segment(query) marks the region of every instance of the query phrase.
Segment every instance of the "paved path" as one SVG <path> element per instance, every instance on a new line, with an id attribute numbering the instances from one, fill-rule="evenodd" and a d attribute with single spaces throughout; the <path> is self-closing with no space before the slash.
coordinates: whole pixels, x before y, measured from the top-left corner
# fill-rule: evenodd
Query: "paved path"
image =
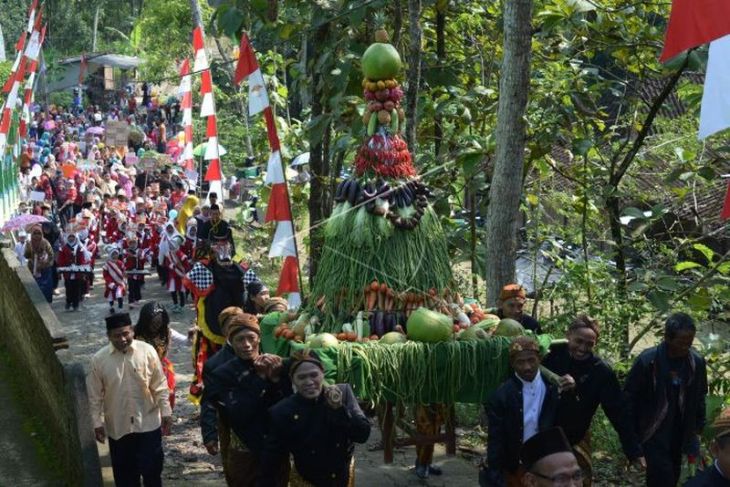
<path id="1" fill-rule="evenodd" d="M 225 485 L 219 456 L 211 457 L 201 444 L 198 422 L 198 409 L 187 400 L 187 392 L 192 376 L 192 363 L 190 347 L 172 347 L 170 358 L 175 367 L 177 383 L 175 417 L 172 434 L 164 439 L 165 453 L 164 484 L 168 486 L 214 486 Z M 382 465 L 382 451 L 370 452 L 363 446 L 359 446 L 356 451 L 357 466 L 356 485 L 369 487 L 426 485 L 431 486 L 461 486 L 477 484 L 477 470 L 471 463 L 459 457 L 447 457 L 442 448 L 437 447 L 435 462 L 443 467 L 445 475 L 424 481 L 417 479 L 411 468 L 415 458 L 415 451 L 413 447 L 396 450 L 394 464 Z M 64 305 L 63 284 L 58 285 L 62 295 L 55 296 L 52 306 L 65 329 L 71 350 L 86 368 L 93 353 L 107 343 L 104 320 L 109 308 L 103 297 L 103 282 L 100 271 L 102 262 L 97 261 L 95 284 L 90 297 L 84 300 L 78 312 L 65 312 Z M 171 299 L 160 284 L 156 276 L 149 276 L 142 292 L 143 304 L 154 298 L 167 306 L 171 304 Z M 181 313 L 171 313 L 172 327 L 184 335 L 194 321 L 194 312 L 189 302 L 188 307 Z M 100 444 L 105 479 L 112 485 L 107 448 Z M 130 312 L 133 322 L 138 318 L 139 308 L 129 310 L 125 302 L 125 310 Z M 374 426 L 371 440 L 377 439 L 378 433 Z"/>

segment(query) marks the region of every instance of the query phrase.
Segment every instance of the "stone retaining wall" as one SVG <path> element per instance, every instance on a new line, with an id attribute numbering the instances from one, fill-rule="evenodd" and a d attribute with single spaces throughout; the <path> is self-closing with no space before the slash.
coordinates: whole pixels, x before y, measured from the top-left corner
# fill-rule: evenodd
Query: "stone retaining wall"
<path id="1" fill-rule="evenodd" d="M 33 408 L 50 438 L 52 450 L 57 454 L 62 476 L 69 486 L 102 486 L 99 460 L 89 415 L 83 368 L 65 351 L 66 341 L 58 319 L 44 298 L 29 270 L 19 264 L 12 250 L 3 247 L 0 259 L 0 335 L 12 361 L 19 382 L 26 385 L 24 397 L 19 398 L 24 406 Z"/>

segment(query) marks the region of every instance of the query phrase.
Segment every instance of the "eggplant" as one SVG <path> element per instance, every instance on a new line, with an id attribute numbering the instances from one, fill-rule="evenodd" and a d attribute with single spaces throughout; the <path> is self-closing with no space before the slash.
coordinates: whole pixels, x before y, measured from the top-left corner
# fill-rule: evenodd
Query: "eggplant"
<path id="1" fill-rule="evenodd" d="M 342 181 L 337 187 L 334 199 L 337 203 L 343 202 L 346 200 L 345 191 L 344 189 L 346 186 L 347 181 Z"/>
<path id="2" fill-rule="evenodd" d="M 360 185 L 357 180 L 351 178 L 351 182 L 348 188 L 347 195 L 347 199 L 350 204 L 354 206 L 357 202 L 361 190 Z"/>
<path id="3" fill-rule="evenodd" d="M 406 198 L 407 201 L 413 201 L 413 200 L 415 196 L 413 192 L 408 186 L 407 184 L 401 186 L 402 190 L 402 192 Z"/>
<path id="4" fill-rule="evenodd" d="M 379 310 L 374 313 L 374 327 L 375 333 L 378 337 L 382 337 L 386 333 L 384 319 L 384 311 Z"/>
<path id="5" fill-rule="evenodd" d="M 347 200 L 351 205 L 355 205 L 355 201 L 357 200 L 357 195 L 360 189 L 360 183 L 358 183 L 356 179 L 348 179 L 348 183 L 346 192 L 347 196 Z"/>
<path id="6" fill-rule="evenodd" d="M 392 312 L 388 312 L 385 314 L 384 323 L 384 327 L 387 333 L 395 330 L 395 326 L 397 325 L 394 313 Z"/>

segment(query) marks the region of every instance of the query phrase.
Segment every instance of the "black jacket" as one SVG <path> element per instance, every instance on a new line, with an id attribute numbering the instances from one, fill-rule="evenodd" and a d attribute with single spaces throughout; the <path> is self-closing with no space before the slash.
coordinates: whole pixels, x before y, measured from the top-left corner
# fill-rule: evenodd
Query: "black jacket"
<path id="1" fill-rule="evenodd" d="M 636 359 L 628 375 L 624 387 L 627 398 L 627 406 L 632 419 L 632 425 L 640 442 L 643 443 L 653 436 L 652 432 L 664 420 L 659 416 L 668 401 L 669 368 L 666 344 L 661 344 L 643 351 Z M 707 393 L 707 377 L 705 360 L 695 351 L 691 349 L 687 359 L 688 380 L 684 389 L 684 404 L 682 416 L 682 444 L 684 453 L 696 453 L 696 434 L 702 431 L 706 421 L 705 400 Z"/>
<path id="2" fill-rule="evenodd" d="M 218 440 L 218 416 L 221 412 L 217 406 L 221 394 L 224 390 L 220 381 L 216 381 L 216 376 L 212 373 L 219 367 L 235 357 L 235 354 L 232 347 L 226 342 L 221 349 L 209 358 L 205 363 L 203 367 L 202 376 L 204 386 L 200 404 L 201 409 L 200 414 L 200 422 L 203 444 Z"/>
<path id="3" fill-rule="evenodd" d="M 493 471 L 505 471 L 514 472 L 520 465 L 520 453 L 523 437 L 523 409 L 522 382 L 513 373 L 509 378 L 497 389 L 486 407 L 488 416 L 488 431 L 487 460 L 489 469 Z M 542 431 L 555 425 L 558 402 L 558 394 L 557 387 L 549 382 L 541 375 L 546 387 L 545 396 L 539 418 L 538 430 Z"/>
<path id="4" fill-rule="evenodd" d="M 283 378 L 277 383 L 262 379 L 255 372 L 253 362 L 235 357 L 212 371 L 213 382 L 219 384 L 220 392 L 216 392 L 218 399 L 218 406 L 222 409 L 231 429 L 255 456 L 260 455 L 263 449 L 265 436 L 268 432 L 268 409 L 291 393 L 291 385 L 287 378 Z"/>
<path id="5" fill-rule="evenodd" d="M 369 437 L 371 425 L 361 410 L 349 384 L 338 384 L 343 396 L 343 406 L 334 411 L 326 402 L 324 395 L 315 400 L 307 400 L 297 393 L 281 401 L 270 410 L 270 429 L 261 463 L 262 473 L 261 487 L 273 485 L 270 480 L 274 478 L 281 458 L 292 453 L 297 471 L 303 479 L 318 487 L 338 487 L 347 485 L 349 477 L 349 466 L 354 448 L 353 442 L 364 443 Z"/>
<path id="6" fill-rule="evenodd" d="M 561 376 L 569 373 L 576 382 L 575 390 L 562 393 L 559 400 L 556 425 L 562 427 L 572 445 L 579 443 L 585 436 L 589 429 L 594 415 L 600 404 L 620 438 L 623 450 L 627 457 L 632 460 L 640 455 L 641 451 L 625 407 L 625 398 L 617 377 L 611 367 L 603 360 L 595 355 L 588 359 L 581 361 L 574 360 L 570 356 L 567 345 L 560 345 L 551 348 L 550 352 L 543 361 L 544 367 Z"/>
<path id="7" fill-rule="evenodd" d="M 710 464 L 706 469 L 687 481 L 684 485 L 684 487 L 730 487 L 730 479 L 723 477 L 717 469 L 714 464 Z"/>
<path id="8" fill-rule="evenodd" d="M 214 289 L 205 297 L 205 317 L 206 323 L 211 332 L 217 335 L 223 336 L 218 320 L 218 316 L 223 309 L 230 306 L 235 306 L 242 307 L 244 303 L 244 288 L 243 279 L 244 273 L 240 266 L 234 263 L 227 265 L 222 265 L 216 262 L 210 264 L 209 269 L 213 275 L 214 285 Z"/>

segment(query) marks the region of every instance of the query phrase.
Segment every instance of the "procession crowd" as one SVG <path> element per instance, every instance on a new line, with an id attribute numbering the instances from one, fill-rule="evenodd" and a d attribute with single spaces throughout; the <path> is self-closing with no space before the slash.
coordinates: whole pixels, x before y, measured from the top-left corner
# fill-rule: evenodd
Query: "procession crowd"
<path id="1" fill-rule="evenodd" d="M 326 385 L 323 365 L 316 353 L 306 350 L 285 358 L 261 352 L 261 322 L 289 311 L 286 300 L 272 296 L 250 266 L 237 261 L 232 229 L 222 217 L 218 194 L 209 193 L 204 201 L 197 199 L 195 182 L 174 165 L 147 168 L 137 164 L 148 150 L 165 152 L 179 122 L 176 110 L 155 107 L 146 93 L 140 110 L 129 101 L 104 113 L 97 108 L 36 107 L 29 137 L 19 157 L 23 198 L 17 213 L 45 217 L 17 234 L 17 257 L 28 267 L 49 303 L 63 280 L 66 311 L 77 311 L 94 286 L 101 286 L 110 311 L 105 323 L 110 343 L 94 354 L 86 381 L 97 441 L 109 443 L 115 481 L 118 486 L 160 485 L 163 462 L 162 436 L 170 432 L 174 407 L 175 373 L 167 354 L 171 342 L 192 343 L 195 371 L 189 398 L 200 405 L 201 438 L 209 454 L 222 456 L 226 483 L 233 486 L 343 486 L 355 483 L 354 444 L 368 441 L 372 425 L 348 384 Z M 581 314 L 566 329 L 567 344 L 552 347 L 545 357 L 534 338 L 516 337 L 508 348 L 513 372 L 486 404 L 489 445 L 476 482 L 483 486 L 563 486 L 592 485 L 591 422 L 600 405 L 617 433 L 628 462 L 645 471 L 646 485 L 659 487 L 678 485 L 683 456 L 700 463 L 700 433 L 705 426 L 706 368 L 704 359 L 691 347 L 696 331 L 692 317 L 678 312 L 667 318 L 663 342 L 640 353 L 622 385 L 610 365 L 593 352 L 601 335 L 598 321 Z M 685 485 L 694 486 L 730 485 L 730 409 L 714 420 L 713 461 Z M 498 315 L 520 321 L 527 330 L 540 331 L 538 322 L 522 311 L 526 297 L 521 286 L 508 285 L 500 297 Z M 144 133 L 144 139 L 127 147 L 108 147 L 102 138 L 107 120 L 124 120 Z M 198 314 L 192 338 L 171 330 L 169 312 L 178 313 L 192 301 Z M 422 478 L 448 474 L 433 462 L 433 446 L 419 446 L 414 473 Z M 167 304 L 144 299 L 145 287 L 157 279 L 171 296 Z M 134 325 L 129 311 L 145 302 Z M 101 265 L 103 282 L 93 282 L 96 265 Z"/>

